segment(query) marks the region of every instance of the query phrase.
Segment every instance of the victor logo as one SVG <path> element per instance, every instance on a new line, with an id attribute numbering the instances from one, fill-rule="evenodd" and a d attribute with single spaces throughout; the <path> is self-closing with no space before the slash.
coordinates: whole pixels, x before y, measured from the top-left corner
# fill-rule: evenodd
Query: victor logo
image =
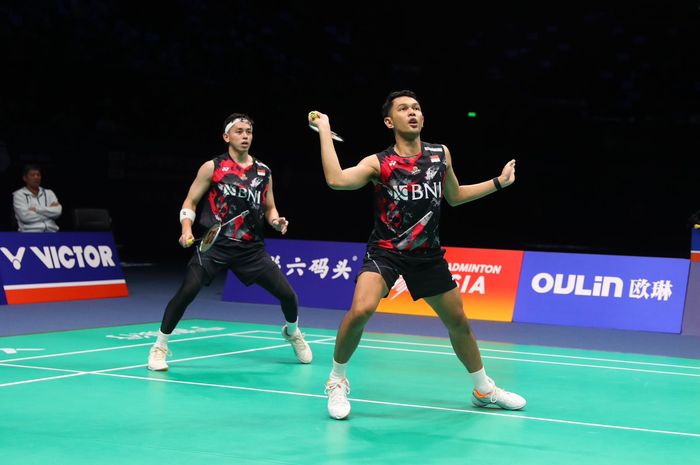
<path id="1" fill-rule="evenodd" d="M 46 246 L 40 247 L 32 246 L 28 248 L 39 260 L 47 269 L 58 269 L 62 268 L 71 269 L 75 267 L 82 268 L 115 267 L 116 265 L 112 256 L 112 250 L 109 246 L 103 245 L 94 246 L 90 245 L 84 247 L 80 246 L 64 246 Z M 7 247 L 0 247 L 0 251 L 12 264 L 15 270 L 21 270 L 23 259 L 26 251 L 26 247 L 19 247 L 16 253 L 12 253 Z"/>

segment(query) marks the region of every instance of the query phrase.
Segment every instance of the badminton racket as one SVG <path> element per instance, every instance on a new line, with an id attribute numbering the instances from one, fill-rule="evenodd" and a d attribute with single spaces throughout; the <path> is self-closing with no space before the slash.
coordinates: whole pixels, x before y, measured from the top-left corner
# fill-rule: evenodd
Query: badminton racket
<path id="1" fill-rule="evenodd" d="M 320 132 L 319 131 L 318 127 L 312 122 L 317 118 L 318 118 L 318 113 L 315 111 L 311 111 L 309 114 L 309 127 L 316 132 Z M 331 130 L 331 135 L 332 139 L 337 141 L 340 142 L 344 142 L 344 139 L 336 133 L 332 131 Z"/>
<path id="2" fill-rule="evenodd" d="M 223 223 L 218 221 L 211 226 L 201 238 L 187 242 L 187 247 L 199 242 L 199 246 L 198 247 L 200 252 L 206 252 L 212 247 L 218 237 L 219 234 L 223 227 L 237 220 L 243 221 L 250 211 L 246 210 Z"/>

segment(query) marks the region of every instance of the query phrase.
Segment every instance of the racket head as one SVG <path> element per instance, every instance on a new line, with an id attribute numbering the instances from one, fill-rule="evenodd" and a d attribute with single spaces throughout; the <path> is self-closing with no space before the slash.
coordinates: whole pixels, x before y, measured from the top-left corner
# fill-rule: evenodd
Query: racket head
<path id="1" fill-rule="evenodd" d="M 332 139 L 337 141 L 340 142 L 344 142 L 344 139 L 341 137 L 336 133 L 332 131 L 331 130 L 331 135 Z M 319 132 L 318 127 L 314 124 L 310 122 L 309 127 L 316 132 Z"/>
<path id="2" fill-rule="evenodd" d="M 204 235 L 199 245 L 199 251 L 203 253 L 207 251 L 212 247 L 216 240 L 222 228 L 222 222 L 216 222 L 210 227 Z"/>

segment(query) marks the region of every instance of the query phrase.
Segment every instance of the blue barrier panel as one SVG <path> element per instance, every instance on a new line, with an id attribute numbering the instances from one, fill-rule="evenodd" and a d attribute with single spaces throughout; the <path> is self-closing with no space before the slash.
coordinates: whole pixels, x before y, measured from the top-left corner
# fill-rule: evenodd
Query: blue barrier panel
<path id="1" fill-rule="evenodd" d="M 700 336 L 700 261 L 695 262 L 691 262 L 688 280 L 688 286 L 685 303 L 683 319 L 682 334 L 687 335 Z"/>
<path id="2" fill-rule="evenodd" d="M 268 252 L 286 276 L 299 298 L 299 304 L 303 306 L 323 308 L 346 309 L 350 306 L 354 289 L 354 280 L 361 266 L 366 247 L 365 243 L 329 242 L 276 239 L 266 239 L 266 248 Z M 229 271 L 225 283 L 222 300 L 240 302 L 278 304 L 277 300 L 257 285 L 246 287 Z"/>
<path id="3" fill-rule="evenodd" d="M 679 333 L 681 328 L 690 260 L 684 259 L 534 252 L 525 252 L 520 278 L 513 321 L 523 322 Z"/>
<path id="4" fill-rule="evenodd" d="M 3 282 L 2 274 L 0 272 L 0 305 L 6 305 L 7 303 L 6 296 L 5 298 L 5 293 L 4 289 Z"/>
<path id="5" fill-rule="evenodd" d="M 0 277 L 6 302 L 10 304 L 127 296 L 128 292 L 112 236 L 110 232 L 70 233 L 16 233 L 0 233 Z"/>

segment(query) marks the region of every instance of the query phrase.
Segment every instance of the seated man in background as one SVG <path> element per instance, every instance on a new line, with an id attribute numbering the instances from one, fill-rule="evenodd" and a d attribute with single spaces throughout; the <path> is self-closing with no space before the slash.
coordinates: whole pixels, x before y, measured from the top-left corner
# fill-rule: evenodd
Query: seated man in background
<path id="1" fill-rule="evenodd" d="M 24 187 L 13 192 L 13 206 L 18 225 L 18 232 L 55 232 L 59 230 L 55 220 L 59 218 L 62 212 L 62 207 L 53 191 L 40 186 L 42 177 L 41 169 L 38 165 L 31 164 L 24 166 L 23 175 Z"/>

